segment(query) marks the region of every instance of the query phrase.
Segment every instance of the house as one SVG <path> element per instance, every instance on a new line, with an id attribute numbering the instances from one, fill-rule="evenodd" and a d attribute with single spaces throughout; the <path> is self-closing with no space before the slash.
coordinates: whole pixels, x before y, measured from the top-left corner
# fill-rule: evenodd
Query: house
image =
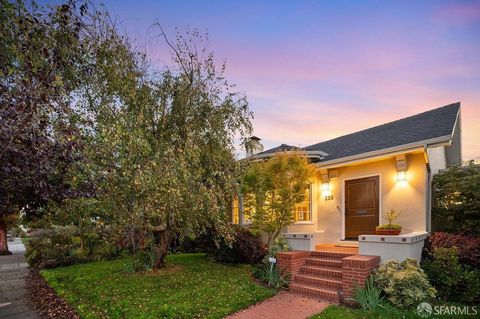
<path id="1" fill-rule="evenodd" d="M 314 178 L 304 203 L 300 204 L 295 212 L 295 223 L 287 227 L 284 233 L 293 249 L 314 250 L 316 245 L 324 243 L 341 243 L 345 241 L 357 241 L 360 235 L 371 235 L 375 233 L 375 227 L 382 223 L 382 213 L 391 209 L 401 210 L 401 214 L 396 222 L 402 226 L 402 234 L 427 233 L 431 230 L 431 186 L 432 176 L 442 169 L 461 164 L 461 128 L 460 103 L 455 103 L 422 113 L 302 148 L 316 168 L 318 173 Z M 247 154 L 249 159 L 261 159 L 271 157 L 277 152 L 299 150 L 295 146 L 283 144 L 269 150 L 254 152 L 263 149 L 256 136 L 247 144 Z M 243 216 L 240 202 L 234 213 L 234 220 L 241 224 L 249 221 Z"/>
<path id="2" fill-rule="evenodd" d="M 455 103 L 422 113 L 302 148 L 284 144 L 265 151 L 256 137 L 247 144 L 248 159 L 259 160 L 270 157 L 278 152 L 302 150 L 318 170 L 305 199 L 294 212 L 295 222 L 286 228 L 283 233 L 294 252 L 287 256 L 286 268 L 294 274 L 305 265 L 305 261 L 295 262 L 296 257 L 300 260 L 313 256 L 311 263 L 318 266 L 328 266 L 328 261 L 318 259 L 318 254 L 324 253 L 329 256 L 359 258 L 363 262 L 355 261 L 355 265 L 364 262 L 365 267 L 371 269 L 369 258 L 377 257 L 380 263 L 390 259 L 401 260 L 408 257 L 420 259 L 421 249 L 431 227 L 432 176 L 450 166 L 461 165 L 461 126 L 460 103 Z M 401 210 L 401 214 L 396 222 L 402 226 L 402 233 L 398 236 L 375 236 L 375 227 L 383 223 L 382 213 L 391 209 Z M 234 207 L 233 220 L 241 224 L 248 223 L 247 217 L 242 214 L 242 200 Z M 293 287 L 300 291 L 317 289 L 297 283 L 294 276 Z M 313 279 L 307 276 L 303 280 L 308 282 Z M 326 251 L 334 251 L 336 255 L 329 255 Z M 304 275 L 310 274 L 307 266 Z M 317 292 L 321 294 L 329 293 L 324 291 Z M 364 268 L 360 273 L 366 273 Z"/>

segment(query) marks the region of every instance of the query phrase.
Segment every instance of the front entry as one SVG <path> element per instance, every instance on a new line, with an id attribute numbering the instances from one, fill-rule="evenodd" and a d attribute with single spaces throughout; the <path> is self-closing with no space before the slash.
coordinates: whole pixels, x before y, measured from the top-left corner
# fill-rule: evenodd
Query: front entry
<path id="1" fill-rule="evenodd" d="M 358 240 L 358 236 L 362 234 L 375 234 L 375 227 L 379 225 L 379 176 L 371 177 L 345 181 L 345 238 Z"/>

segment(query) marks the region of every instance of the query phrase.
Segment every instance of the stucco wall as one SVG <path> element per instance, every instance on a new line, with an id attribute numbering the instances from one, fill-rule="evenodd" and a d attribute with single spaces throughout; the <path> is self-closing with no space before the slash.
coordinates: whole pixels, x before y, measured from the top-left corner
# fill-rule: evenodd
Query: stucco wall
<path id="1" fill-rule="evenodd" d="M 330 192 L 334 196 L 334 200 L 325 200 L 321 190 L 321 178 L 317 175 L 313 188 L 313 219 L 311 225 L 301 225 L 295 224 L 288 227 L 286 232 L 312 232 L 319 231 L 324 232 L 324 241 L 334 242 L 343 239 L 343 202 L 344 198 L 343 187 L 345 180 L 359 178 L 376 175 L 380 175 L 380 219 L 383 212 L 390 209 L 397 209 L 403 211 L 397 221 L 403 228 L 403 232 L 426 231 L 426 204 L 425 193 L 427 172 L 423 153 L 407 154 L 407 182 L 397 182 L 397 176 L 396 163 L 394 158 L 357 165 L 347 166 L 338 168 L 338 177 L 330 179 Z M 378 222 L 383 223 L 383 219 Z"/>

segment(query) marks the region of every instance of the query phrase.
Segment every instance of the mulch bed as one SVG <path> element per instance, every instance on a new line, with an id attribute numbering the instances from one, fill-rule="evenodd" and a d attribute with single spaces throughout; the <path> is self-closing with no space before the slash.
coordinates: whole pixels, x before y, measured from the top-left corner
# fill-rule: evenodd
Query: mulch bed
<path id="1" fill-rule="evenodd" d="M 52 319 L 66 318 L 71 319 L 80 319 L 70 304 L 67 303 L 64 299 L 60 298 L 50 286 L 46 282 L 36 269 L 30 269 L 26 279 L 27 287 L 29 294 L 26 301 L 33 306 L 39 313 L 47 318 Z"/>

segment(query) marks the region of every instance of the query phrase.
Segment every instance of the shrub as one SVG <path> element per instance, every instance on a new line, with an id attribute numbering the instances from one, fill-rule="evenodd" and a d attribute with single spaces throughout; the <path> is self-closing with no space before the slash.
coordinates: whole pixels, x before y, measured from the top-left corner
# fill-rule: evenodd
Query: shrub
<path id="1" fill-rule="evenodd" d="M 435 232 L 429 236 L 425 244 L 422 256 L 424 260 L 431 260 L 433 256 L 433 252 L 435 248 L 447 248 L 456 247 L 458 250 L 458 254 L 459 262 L 472 267 L 476 269 L 480 268 L 480 238 L 461 234 L 450 234 L 442 232 Z"/>
<path id="2" fill-rule="evenodd" d="M 85 242 L 88 244 L 84 251 L 80 251 L 80 242 L 78 237 L 74 237 L 71 229 L 64 227 L 42 232 L 41 236 L 30 239 L 26 246 L 27 250 L 25 255 L 26 259 L 30 266 L 37 268 L 52 268 L 97 260 L 106 260 L 117 257 L 121 252 L 120 248 L 106 240 L 98 240 L 95 242 L 92 240 Z"/>
<path id="3" fill-rule="evenodd" d="M 375 282 L 384 292 L 388 300 L 395 306 L 401 309 L 409 309 L 421 302 L 435 297 L 436 291 L 430 284 L 427 277 L 415 259 L 408 259 L 400 263 L 396 261 L 388 261 L 377 270 L 374 275 Z"/>
<path id="4" fill-rule="evenodd" d="M 273 244 L 268 248 L 268 253 L 266 257 L 274 257 L 280 252 L 286 251 L 290 250 L 287 240 L 285 237 L 278 237 L 278 238 L 274 240 Z"/>
<path id="5" fill-rule="evenodd" d="M 60 266 L 67 265 L 81 261 L 82 257 L 79 256 L 77 252 L 77 247 L 73 241 L 70 233 L 63 231 L 53 231 L 40 237 L 33 238 L 28 242 L 25 256 L 27 261 L 32 267 L 41 268 L 52 268 Z"/>
<path id="6" fill-rule="evenodd" d="M 381 296 L 382 290 L 375 283 L 373 276 L 370 276 L 365 283 L 365 287 L 357 286 L 354 289 L 354 294 L 352 299 L 358 303 L 362 309 L 367 310 L 375 310 L 380 306 L 380 303 L 383 298 Z"/>
<path id="7" fill-rule="evenodd" d="M 247 229 L 243 227 L 236 227 L 233 242 L 229 243 L 223 239 L 220 241 L 218 249 L 214 250 L 212 254 L 215 259 L 220 262 L 233 263 L 241 263 L 256 264 L 262 261 L 262 260 L 267 253 L 267 248 L 258 234 L 253 234 Z"/>
<path id="8" fill-rule="evenodd" d="M 459 250 L 455 246 L 449 248 L 439 247 L 433 249 L 433 253 L 430 259 L 427 259 L 421 264 L 430 281 L 439 292 L 439 297 L 445 301 L 459 302 L 469 304 L 478 304 L 480 301 L 480 274 L 477 270 L 473 269 L 467 265 L 462 266 L 459 261 Z"/>
<path id="9" fill-rule="evenodd" d="M 289 281 L 289 277 L 283 275 L 279 269 L 276 264 L 265 263 L 258 266 L 254 269 L 254 276 L 258 279 L 266 283 L 270 287 L 275 289 L 279 289 L 283 287 L 288 285 Z"/>

